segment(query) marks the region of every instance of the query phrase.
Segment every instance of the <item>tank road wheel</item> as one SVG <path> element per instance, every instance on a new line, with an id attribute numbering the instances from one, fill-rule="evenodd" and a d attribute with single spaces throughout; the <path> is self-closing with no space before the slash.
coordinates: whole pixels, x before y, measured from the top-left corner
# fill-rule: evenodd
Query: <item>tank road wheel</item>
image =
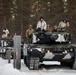
<path id="1" fill-rule="evenodd" d="M 39 67 L 39 58 L 35 58 L 34 63 L 34 68 L 36 71 Z"/>
<path id="2" fill-rule="evenodd" d="M 27 67 L 31 70 L 37 70 L 39 67 L 39 58 L 35 57 L 31 57 L 29 58 L 28 56 L 24 56 L 24 65 L 25 63 Z"/>
<path id="3" fill-rule="evenodd" d="M 76 71 L 76 48 L 74 48 L 75 54 L 74 62 L 73 65 L 73 69 L 75 69 Z"/>
<path id="4" fill-rule="evenodd" d="M 39 67 L 39 58 L 35 57 L 31 57 L 30 59 L 29 68 L 31 70 L 37 70 Z"/>

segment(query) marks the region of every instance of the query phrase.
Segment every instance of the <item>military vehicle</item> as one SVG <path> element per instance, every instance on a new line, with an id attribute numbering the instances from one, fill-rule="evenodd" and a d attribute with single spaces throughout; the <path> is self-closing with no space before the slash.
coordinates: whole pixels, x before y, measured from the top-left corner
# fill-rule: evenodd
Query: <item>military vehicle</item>
<path id="1" fill-rule="evenodd" d="M 70 67 L 71 68 L 76 69 L 76 45 L 74 44 L 72 44 L 71 39 L 71 34 L 68 33 L 61 29 L 60 29 L 56 32 L 52 32 L 42 31 L 44 30 L 40 31 L 37 31 L 33 33 L 32 34 L 32 42 L 31 44 L 27 43 L 29 44 L 24 44 L 23 51 L 24 58 L 24 62 L 26 65 L 30 70 L 34 70 L 39 69 L 39 65 L 41 65 L 38 63 L 45 61 L 57 61 L 61 62 L 62 65 L 66 65 Z"/>
<path id="2" fill-rule="evenodd" d="M 13 50 L 11 49 L 13 46 L 13 40 L 12 39 L 8 39 L 4 38 L 6 39 L 1 39 L 0 42 L 0 56 L 3 58 L 7 58 L 8 54 L 8 51 L 10 48 L 12 53 L 11 54 L 11 59 L 13 56 Z"/>

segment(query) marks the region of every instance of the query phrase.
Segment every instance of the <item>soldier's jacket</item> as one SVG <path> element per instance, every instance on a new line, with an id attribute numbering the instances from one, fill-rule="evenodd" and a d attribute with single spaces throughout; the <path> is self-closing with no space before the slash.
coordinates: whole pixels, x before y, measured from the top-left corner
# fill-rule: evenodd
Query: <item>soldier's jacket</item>
<path id="1" fill-rule="evenodd" d="M 29 30 L 31 29 L 27 29 L 26 32 L 26 34 L 27 42 L 31 41 L 31 37 L 32 35 L 31 34 L 35 31 L 33 29 Z"/>
<path id="2" fill-rule="evenodd" d="M 45 31 L 50 32 L 51 32 L 51 29 L 50 28 Z"/>
<path id="3" fill-rule="evenodd" d="M 26 32 L 26 37 L 27 37 L 33 33 L 35 31 L 32 29 L 30 30 L 29 28 Z"/>

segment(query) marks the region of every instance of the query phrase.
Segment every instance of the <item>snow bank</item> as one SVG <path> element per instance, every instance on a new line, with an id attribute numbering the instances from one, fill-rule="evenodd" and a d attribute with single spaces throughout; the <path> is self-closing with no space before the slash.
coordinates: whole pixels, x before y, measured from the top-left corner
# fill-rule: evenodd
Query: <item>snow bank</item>
<path id="1" fill-rule="evenodd" d="M 8 62 L 7 61 L 2 59 L 1 57 L 0 60 L 0 75 L 25 75 L 23 74 L 19 71 L 20 70 L 14 69 L 12 64 L 8 64 Z"/>
<path id="2" fill-rule="evenodd" d="M 0 67 L 6 64 L 8 63 L 6 62 L 5 62 L 1 57 L 0 60 Z"/>
<path id="3" fill-rule="evenodd" d="M 8 64 L 4 65 L 4 66 L 0 68 L 0 75 L 22 75 L 21 72 L 13 68 L 12 64 Z"/>
<path id="4" fill-rule="evenodd" d="M 67 71 L 69 70 L 62 70 L 64 69 L 60 70 L 57 69 L 53 70 L 54 69 L 50 70 L 30 70 L 32 71 L 26 70 L 23 72 L 20 70 L 14 69 L 12 63 L 10 64 L 9 65 L 7 60 L 4 60 L 0 58 L 0 75 L 76 75 L 76 71 L 74 70 L 70 71 L 72 70 Z M 27 67 L 23 68 L 26 69 L 26 68 Z"/>

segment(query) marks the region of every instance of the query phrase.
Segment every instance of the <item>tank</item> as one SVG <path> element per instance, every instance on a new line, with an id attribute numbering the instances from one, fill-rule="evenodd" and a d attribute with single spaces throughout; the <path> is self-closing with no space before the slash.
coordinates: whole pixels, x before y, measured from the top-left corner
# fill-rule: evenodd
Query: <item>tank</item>
<path id="1" fill-rule="evenodd" d="M 13 40 L 11 39 L 5 39 L 7 38 L 3 39 L 3 37 L 0 41 L 0 56 L 3 58 L 7 58 L 8 56 L 8 50 L 10 49 L 12 53 L 11 54 L 11 59 L 13 56 L 13 49 L 12 51 L 13 44 Z"/>
<path id="2" fill-rule="evenodd" d="M 30 70 L 34 70 L 39 69 L 39 65 L 41 65 L 38 63 L 45 61 L 57 61 L 61 62 L 61 65 L 65 65 L 68 66 L 73 69 L 76 69 L 76 44 L 72 44 L 71 39 L 71 34 L 61 30 L 57 31 L 59 32 L 53 32 L 41 31 L 37 31 L 33 33 L 32 34 L 32 43 L 28 44 L 24 44 L 23 51 L 24 55 L 23 53 L 24 57 L 24 62 L 26 65 Z"/>

